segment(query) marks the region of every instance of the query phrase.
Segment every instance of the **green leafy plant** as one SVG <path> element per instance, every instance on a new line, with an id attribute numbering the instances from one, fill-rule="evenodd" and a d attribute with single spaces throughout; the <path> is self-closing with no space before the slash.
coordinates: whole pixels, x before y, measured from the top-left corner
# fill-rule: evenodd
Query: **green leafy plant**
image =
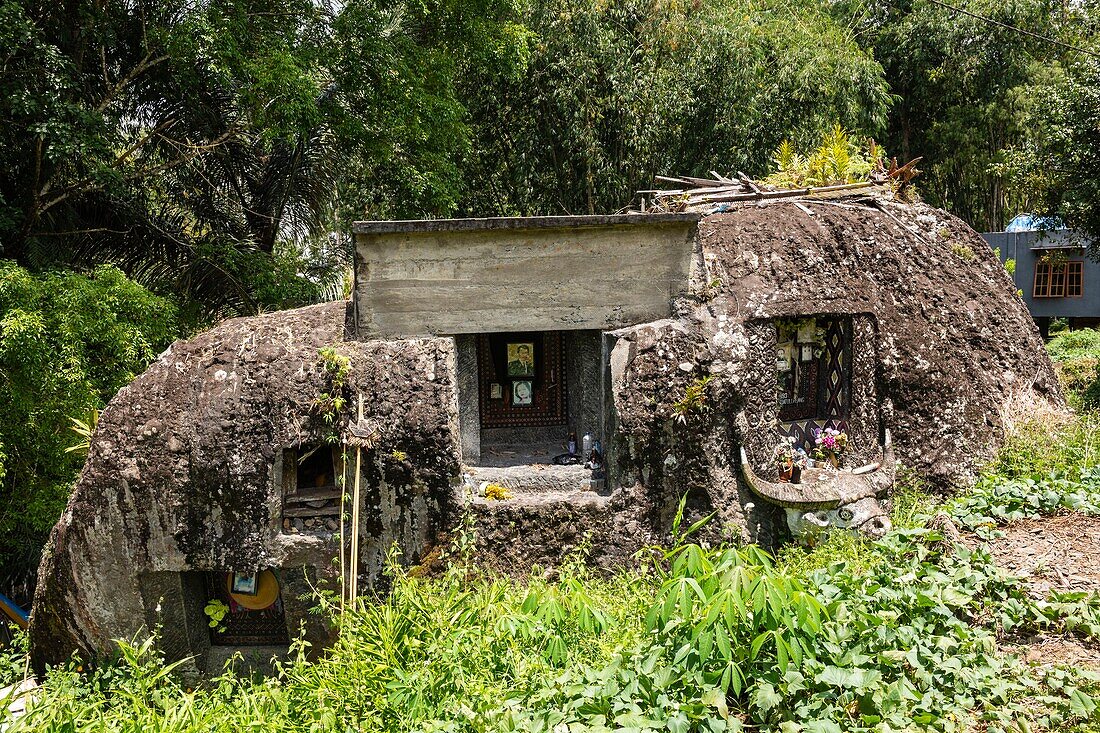
<path id="1" fill-rule="evenodd" d="M 220 600 L 215 598 L 210 600 L 204 607 L 204 612 L 208 618 L 208 626 L 216 630 L 220 633 L 226 631 L 223 622 L 230 609 L 227 604 Z"/>
<path id="2" fill-rule="evenodd" d="M 670 545 L 643 549 L 633 565 L 610 575 L 589 572 L 586 541 L 553 572 L 535 567 L 525 579 L 500 575 L 477 565 L 479 547 L 474 513 L 465 512 L 440 570 L 431 577 L 403 568 L 392 548 L 384 568 L 392 590 L 339 616 L 341 634 L 327 654 L 311 662 L 300 641 L 276 677 L 261 681 L 226 673 L 193 692 L 181 687 L 150 643 L 123 642 L 118 658 L 85 672 L 77 661 L 50 671 L 24 717 L 2 721 L 11 733 L 30 731 L 79 731 L 180 729 L 246 730 L 256 721 L 285 730 L 551 731 L 558 730 L 780 731 L 873 733 L 887 730 L 1023 732 L 1034 730 L 1089 731 L 1097 716 L 1100 674 L 1071 666 L 1032 667 L 999 644 L 1007 635 L 1070 634 L 1094 644 L 1100 633 L 1100 596 L 1059 592 L 1037 601 L 997 565 L 987 547 L 952 544 L 925 524 L 932 501 L 915 479 L 905 474 L 893 510 L 898 523 L 880 542 L 838 532 L 813 549 L 786 547 L 777 560 L 756 546 L 706 546 L 693 542 L 710 515 L 684 527 L 685 496 L 673 518 Z M 960 517 L 969 511 L 1001 521 L 1016 513 L 1093 509 L 1067 501 L 1080 484 L 1095 482 L 1096 465 L 1079 419 L 1056 436 L 1024 430 L 1006 456 L 991 464 L 976 489 L 946 507 Z M 1022 472 L 1062 464 L 1063 474 L 1037 490 Z M 1059 455 L 1029 456 L 1026 451 L 1052 453 L 1044 439 L 1064 441 Z"/>
<path id="3" fill-rule="evenodd" d="M 313 409 L 321 418 L 329 430 L 325 440 L 330 443 L 340 442 L 339 418 L 346 404 L 346 392 L 347 380 L 350 369 L 350 359 L 346 356 L 338 353 L 334 347 L 328 346 L 319 350 L 321 365 L 326 384 L 325 391 L 318 395 L 313 404 Z"/>
<path id="4" fill-rule="evenodd" d="M 713 374 L 703 377 L 698 377 L 692 380 L 685 390 L 684 396 L 673 404 L 672 411 L 676 420 L 681 423 L 685 423 L 690 415 L 704 413 L 707 408 L 707 389 L 713 378 Z"/>
<path id="5" fill-rule="evenodd" d="M 62 271 L 38 274 L 0 259 L 0 405 L 0 530 L 0 564 L 11 583 L 19 581 L 11 575 L 30 577 L 37 567 L 38 553 L 65 506 L 75 478 L 84 461 L 88 440 L 97 420 L 97 411 L 141 372 L 180 333 L 176 305 L 139 286 L 116 268 L 103 266 L 82 274 Z M 82 438 L 74 448 L 73 428 Z"/>
<path id="6" fill-rule="evenodd" d="M 993 527 L 1019 520 L 1051 515 L 1063 511 L 1070 511 L 1100 516 L 1100 466 L 1081 470 L 1072 476 L 1053 474 L 1047 477 L 1007 478 L 996 476 L 983 476 L 973 491 L 949 503 L 948 507 L 953 517 L 964 526 L 984 532 Z"/>
<path id="7" fill-rule="evenodd" d="M 773 163 L 777 171 L 764 180 L 768 184 L 783 188 L 819 187 L 867 180 L 875 162 L 881 158 L 882 154 L 873 141 L 869 141 L 867 149 L 863 150 L 840 125 L 836 124 L 824 135 L 816 148 L 803 154 L 798 153 L 790 140 L 784 140 L 777 149 Z"/>
<path id="8" fill-rule="evenodd" d="M 80 437 L 80 441 L 64 449 L 68 453 L 77 452 L 86 455 L 90 448 L 91 439 L 97 426 L 100 412 L 98 409 L 92 408 L 85 419 L 70 417 L 70 430 Z"/>
<path id="9" fill-rule="evenodd" d="M 1087 409 L 1100 409 L 1100 331 L 1093 329 L 1080 329 L 1073 331 L 1065 330 L 1059 333 L 1047 343 L 1047 349 L 1053 361 L 1062 385 L 1071 398 Z"/>
<path id="10" fill-rule="evenodd" d="M 973 251 L 963 243 L 955 241 L 951 245 L 951 252 L 961 259 L 968 262 L 973 261 L 976 257 Z"/>

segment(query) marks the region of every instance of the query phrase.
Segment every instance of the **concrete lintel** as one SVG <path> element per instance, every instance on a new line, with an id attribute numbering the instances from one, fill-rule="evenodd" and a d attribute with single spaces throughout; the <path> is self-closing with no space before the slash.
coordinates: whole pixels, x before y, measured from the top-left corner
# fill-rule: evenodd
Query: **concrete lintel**
<path id="1" fill-rule="evenodd" d="M 569 228 L 630 225 L 649 225 L 667 223 L 691 223 L 701 220 L 701 214 L 690 212 L 684 213 L 585 215 L 448 219 L 398 220 L 390 221 L 361 221 L 353 223 L 353 232 L 357 234 L 379 234 L 499 230 L 512 229 L 516 230 L 554 228 Z"/>

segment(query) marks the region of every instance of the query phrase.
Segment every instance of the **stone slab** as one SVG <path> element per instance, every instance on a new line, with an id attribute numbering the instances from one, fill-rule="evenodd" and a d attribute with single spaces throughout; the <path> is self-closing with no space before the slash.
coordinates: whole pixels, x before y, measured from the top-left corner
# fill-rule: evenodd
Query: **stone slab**
<path id="1" fill-rule="evenodd" d="M 522 219 L 363 223 L 357 226 L 355 303 L 357 330 L 361 338 L 437 335 L 546 330 L 611 329 L 670 316 L 672 300 L 688 291 L 697 217 L 677 215 L 638 216 L 601 217 L 543 217 Z"/>

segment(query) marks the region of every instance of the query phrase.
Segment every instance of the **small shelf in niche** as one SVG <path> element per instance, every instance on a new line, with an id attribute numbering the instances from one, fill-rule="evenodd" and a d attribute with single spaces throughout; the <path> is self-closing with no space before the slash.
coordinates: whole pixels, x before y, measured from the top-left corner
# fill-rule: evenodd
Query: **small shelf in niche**
<path id="1" fill-rule="evenodd" d="M 341 513 L 340 501 L 342 490 L 336 481 L 343 471 L 343 463 L 338 447 L 323 444 L 304 444 L 284 449 L 282 464 L 283 503 L 282 524 L 284 532 L 329 534 L 338 528 L 338 520 Z"/>

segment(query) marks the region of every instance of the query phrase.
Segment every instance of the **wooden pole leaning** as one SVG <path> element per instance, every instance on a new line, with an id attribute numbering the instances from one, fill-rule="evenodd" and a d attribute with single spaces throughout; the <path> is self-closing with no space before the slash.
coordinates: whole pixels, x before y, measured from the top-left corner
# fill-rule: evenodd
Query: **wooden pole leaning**
<path id="1" fill-rule="evenodd" d="M 339 562 L 340 576 L 340 613 L 342 618 L 344 613 L 348 587 L 347 576 L 345 527 L 346 519 L 346 497 L 347 479 L 346 475 L 347 465 L 347 438 L 343 442 L 341 459 L 340 492 L 339 542 L 340 556 Z"/>
<path id="2" fill-rule="evenodd" d="M 361 461 L 362 448 L 357 441 L 354 480 L 351 530 L 352 534 L 351 538 L 350 579 L 350 599 L 353 609 L 357 607 L 358 584 L 359 545 L 360 505 Z M 358 422 L 362 423 L 364 408 L 363 394 L 357 393 L 358 408 L 357 412 Z"/>

